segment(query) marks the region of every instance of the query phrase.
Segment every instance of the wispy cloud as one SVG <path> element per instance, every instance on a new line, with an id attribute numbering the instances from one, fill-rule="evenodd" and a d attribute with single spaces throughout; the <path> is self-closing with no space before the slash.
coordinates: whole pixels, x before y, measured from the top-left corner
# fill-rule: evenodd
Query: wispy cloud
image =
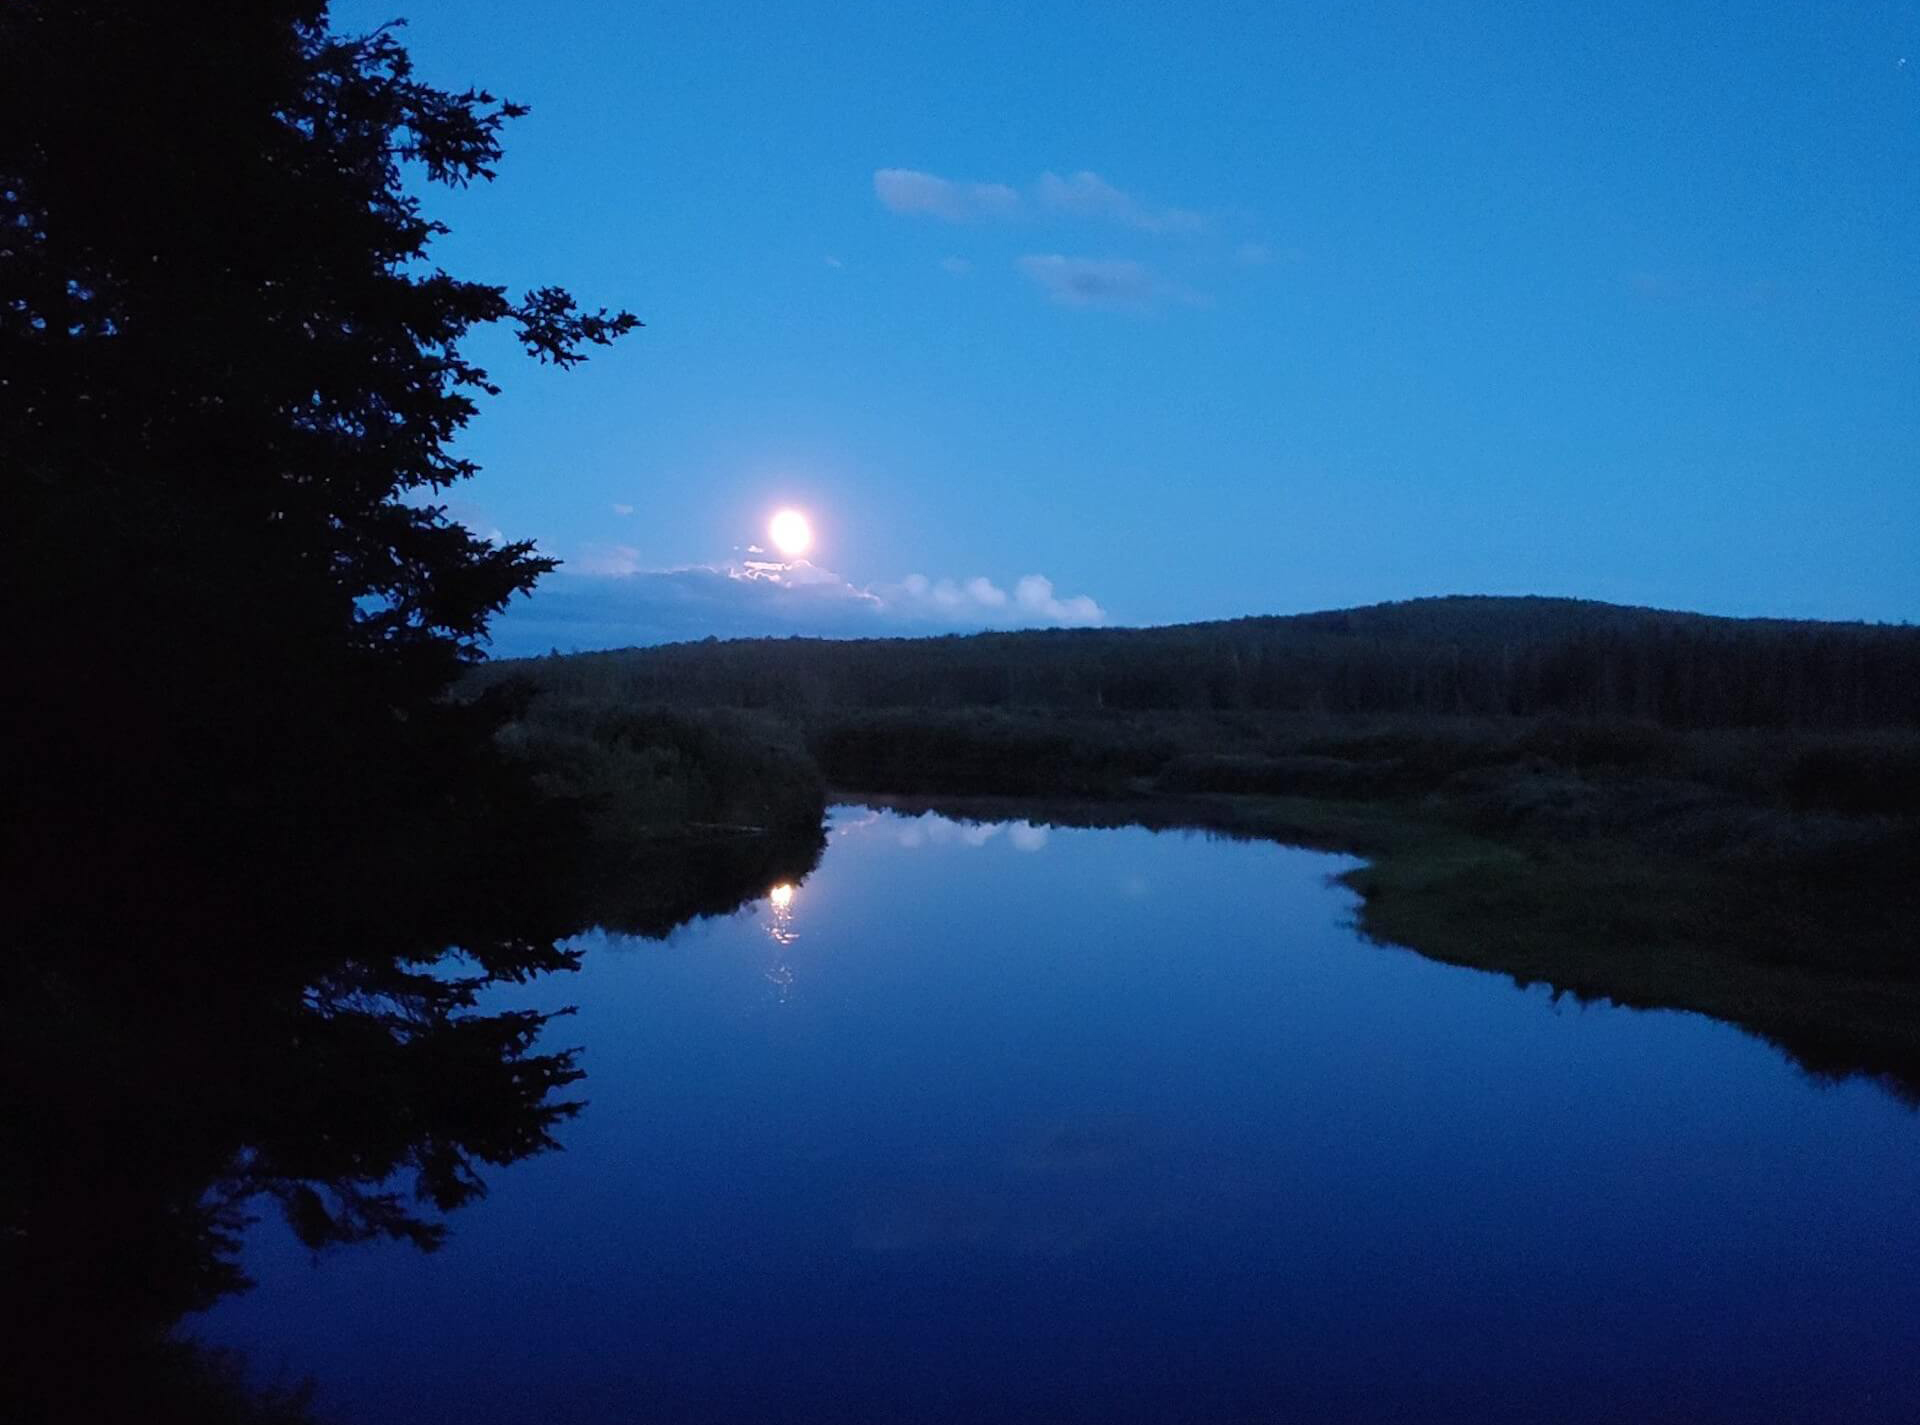
<path id="1" fill-rule="evenodd" d="M 891 211 L 905 215 L 927 215 L 955 222 L 1018 216 L 1022 206 L 1021 196 L 1013 188 L 997 183 L 959 182 L 916 170 L 887 168 L 876 171 L 873 177 L 874 192 L 881 203 Z"/>
<path id="2" fill-rule="evenodd" d="M 1007 589 L 982 576 L 960 580 L 911 575 L 897 583 L 864 588 L 803 559 L 789 563 L 751 559 L 732 565 L 649 570 L 640 567 L 637 552 L 627 546 L 606 546 L 569 561 L 564 571 L 542 582 L 530 599 L 516 602 L 493 626 L 496 656 L 517 656 L 547 651 L 604 648 L 718 637 L 787 636 L 851 637 L 1047 626 L 1091 626 L 1105 622 L 1105 612 L 1090 595 L 1059 596 L 1046 576 L 1030 573 Z"/>
<path id="3" fill-rule="evenodd" d="M 1058 254 L 1026 255 L 1017 260 L 1016 267 L 1045 291 L 1051 300 L 1062 305 L 1085 308 L 1143 308 L 1168 291 L 1146 264 L 1131 259 L 1070 257 Z"/>
<path id="4" fill-rule="evenodd" d="M 1006 183 L 952 180 L 919 170 L 888 168 L 875 171 L 873 185 L 880 203 L 894 213 L 913 216 L 930 216 L 953 222 L 1020 219 L 1037 216 L 1110 223 L 1153 234 L 1194 235 L 1209 230 L 1208 216 L 1193 210 L 1150 203 L 1124 190 L 1088 169 L 1063 176 L 1048 170 L 1025 193 Z"/>
<path id="5" fill-rule="evenodd" d="M 941 260 L 939 264 L 942 270 L 953 276 L 962 277 L 971 273 L 973 269 L 973 263 L 968 259 L 956 256 L 949 256 Z"/>
<path id="6" fill-rule="evenodd" d="M 1207 220 L 1201 213 L 1181 208 L 1152 206 L 1121 190 L 1092 171 L 1082 170 L 1064 178 L 1050 171 L 1043 174 L 1035 186 L 1036 201 L 1044 210 L 1077 218 L 1109 221 L 1151 233 L 1192 234 L 1206 230 Z"/>

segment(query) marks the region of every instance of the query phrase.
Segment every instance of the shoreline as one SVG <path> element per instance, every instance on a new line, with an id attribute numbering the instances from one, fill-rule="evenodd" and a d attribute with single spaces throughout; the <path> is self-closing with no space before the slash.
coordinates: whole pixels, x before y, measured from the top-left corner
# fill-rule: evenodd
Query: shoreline
<path id="1" fill-rule="evenodd" d="M 1584 1001 L 1603 1000 L 1629 1008 L 1685 1010 L 1726 1022 L 1769 1042 L 1815 1076 L 1874 1078 L 1903 1101 L 1920 1108 L 1920 985 L 1857 971 L 1826 970 L 1769 956 L 1761 932 L 1788 933 L 1823 907 L 1796 905 L 1791 895 L 1712 865 L 1655 856 L 1628 841 L 1613 838 L 1558 842 L 1477 835 L 1410 806 L 1222 793 L 1155 794 L 1144 790 L 1107 798 L 899 794 L 834 787 L 829 801 L 988 820 L 1021 817 L 1057 826 L 1191 829 L 1357 856 L 1365 863 L 1336 877 L 1359 896 L 1355 926 L 1367 939 L 1446 963 L 1501 974 L 1524 986 L 1542 982 Z"/>

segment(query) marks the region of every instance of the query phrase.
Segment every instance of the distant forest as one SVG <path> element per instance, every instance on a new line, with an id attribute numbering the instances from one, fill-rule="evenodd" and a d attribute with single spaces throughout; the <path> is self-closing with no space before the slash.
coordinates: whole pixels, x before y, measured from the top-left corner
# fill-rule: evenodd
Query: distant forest
<path id="1" fill-rule="evenodd" d="M 491 664 L 476 675 L 481 684 L 527 674 L 549 695 L 604 704 L 739 708 L 791 712 L 895 708 L 956 708 L 1561 717 L 1647 723 L 1680 730 L 1735 728 L 1825 731 L 1920 726 L 1920 627 L 1715 617 L 1553 598 L 1445 597 L 1282 617 L 1259 617 L 1158 628 L 1058 630 L 887 640 L 758 639 L 686 644 Z"/>

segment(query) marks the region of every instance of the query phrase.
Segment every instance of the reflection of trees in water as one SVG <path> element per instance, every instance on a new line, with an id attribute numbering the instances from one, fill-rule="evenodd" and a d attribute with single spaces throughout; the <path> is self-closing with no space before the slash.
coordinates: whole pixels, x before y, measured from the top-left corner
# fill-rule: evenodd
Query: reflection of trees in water
<path id="1" fill-rule="evenodd" d="M 53 1418 L 107 1418 L 114 1407 L 166 1411 L 164 1380 L 178 1374 L 182 1354 L 163 1342 L 173 1321 L 246 1284 L 235 1259 L 242 1230 L 266 1205 L 279 1211 L 303 1244 L 316 1249 L 383 1236 L 434 1248 L 446 1230 L 441 1216 L 484 1192 L 482 1172 L 553 1146 L 552 1127 L 577 1108 L 560 1093 L 580 1076 L 570 1051 L 536 1047 L 546 1014 L 476 1011 L 475 994 L 524 965 L 443 978 L 407 961 L 417 948 L 362 946 L 324 966 L 296 955 L 308 975 L 198 954 L 202 946 L 170 939 L 133 962 L 84 958 L 13 968 L 3 1008 L 6 1177 L 0 1191 L 7 1318 L 20 1324 L 5 1342 L 10 1380 Z M 185 1373 L 183 1411 L 205 1383 Z"/>
<path id="2" fill-rule="evenodd" d="M 692 915 L 726 910 L 764 892 L 769 876 L 803 875 L 817 860 L 820 844 L 745 837 L 733 848 L 662 847 L 660 856 L 622 856 L 602 898 L 577 870 L 597 857 L 532 811 L 486 825 L 514 828 L 512 846 L 463 838 L 463 865 L 518 869 L 489 879 L 347 876 L 347 856 L 316 847 L 300 861 L 253 862 L 233 847 L 157 850 L 145 873 L 151 889 L 174 888 L 140 907 L 106 893 L 84 914 L 87 887 L 73 876 L 8 887 L 8 907 L 48 953 L 7 962 L 0 990 L 0 1309 L 10 1323 L 0 1367 L 29 1419 L 111 1419 L 118 1410 L 149 1419 L 203 1411 L 221 1376 L 166 1336 L 179 1318 L 247 1285 L 236 1260 L 243 1229 L 263 1212 L 279 1212 L 302 1243 L 316 1250 L 385 1237 L 433 1250 L 448 1232 L 445 1215 L 484 1194 L 486 1172 L 554 1147 L 554 1128 L 580 1108 L 566 1093 L 581 1077 L 572 1052 L 541 1039 L 551 1014 L 476 1007 L 487 988 L 574 963 L 559 938 L 592 922 L 658 934 Z M 112 875 L 107 863 L 78 861 L 77 878 Z"/>

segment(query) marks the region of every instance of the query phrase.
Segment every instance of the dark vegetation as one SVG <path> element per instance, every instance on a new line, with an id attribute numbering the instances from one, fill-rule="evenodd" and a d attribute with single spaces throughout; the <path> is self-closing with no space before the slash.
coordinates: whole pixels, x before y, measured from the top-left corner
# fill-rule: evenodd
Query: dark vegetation
<path id="1" fill-rule="evenodd" d="M 1911 1091 L 1920 1072 L 1920 629 L 1724 619 L 1561 600 L 1456 598 L 1310 615 L 1158 629 L 1025 633 L 904 641 L 749 640 L 528 660 L 477 669 L 471 693 L 516 685 L 537 692 L 509 735 L 533 756 L 570 730 L 632 717 L 692 720 L 716 729 L 705 757 L 745 756 L 722 726 L 751 726 L 762 743 L 804 749 L 825 780 L 846 791 L 926 798 L 1045 798 L 1057 818 L 1205 826 L 1367 854 L 1373 862 L 1349 878 L 1364 897 L 1362 925 L 1379 938 L 1593 996 L 1712 1012 L 1773 1038 L 1820 1071 L 1881 1073 Z"/>
<path id="2" fill-rule="evenodd" d="M 1277 712 L 1434 717 L 1561 717 L 1676 729 L 1772 728 L 1801 731 L 1920 727 L 1920 631 L 1902 626 L 1726 619 L 1565 599 L 1464 597 L 1420 600 L 1339 611 L 1142 629 L 1037 631 L 909 640 L 746 640 L 700 643 L 493 665 L 485 678 L 537 668 L 541 686 L 563 695 L 634 705 L 764 708 L 795 714 L 815 710 L 980 708 L 1085 712 Z"/>
<path id="3" fill-rule="evenodd" d="M 556 872 L 579 923 L 656 937 L 697 915 L 724 914 L 779 881 L 797 879 L 813 868 L 824 845 L 825 784 L 794 731 L 770 719 L 723 711 L 701 718 L 675 712 L 557 707 L 536 720 L 520 719 L 501 730 L 499 743 L 532 774 L 532 782 L 549 806 L 586 833 L 569 864 Z"/>
<path id="4" fill-rule="evenodd" d="M 514 104 L 420 83 L 395 33 L 336 35 L 319 0 L 235 0 L 182 7 L 117 0 L 9 0 L 0 10 L 0 587 L 9 614 L 0 760 L 0 1415 L 11 1421 L 301 1419 L 301 1399 L 251 1390 L 239 1366 L 170 1335 L 180 1316 L 241 1285 L 233 1248 L 249 1214 L 272 1208 L 314 1249 L 386 1235 L 433 1248 L 449 1213 L 482 1192 L 484 1170 L 549 1148 L 578 1074 L 558 1025 L 481 1000 L 488 988 L 573 964 L 562 938 L 600 915 L 600 898 L 575 869 L 597 852 L 576 807 L 543 793 L 497 738 L 513 698 L 449 699 L 492 614 L 551 565 L 525 544 L 488 545 L 448 518 L 435 496 L 474 469 L 450 444 L 495 384 L 461 349 L 475 331 L 503 323 L 530 356 L 565 367 L 638 325 L 629 313 L 584 310 L 560 287 L 509 293 L 435 267 L 436 224 L 409 186 L 490 179 Z M 713 867 L 695 884 L 633 856 L 616 910 L 651 926 L 758 891 Z M 813 853 L 759 837 L 742 875 Z"/>

